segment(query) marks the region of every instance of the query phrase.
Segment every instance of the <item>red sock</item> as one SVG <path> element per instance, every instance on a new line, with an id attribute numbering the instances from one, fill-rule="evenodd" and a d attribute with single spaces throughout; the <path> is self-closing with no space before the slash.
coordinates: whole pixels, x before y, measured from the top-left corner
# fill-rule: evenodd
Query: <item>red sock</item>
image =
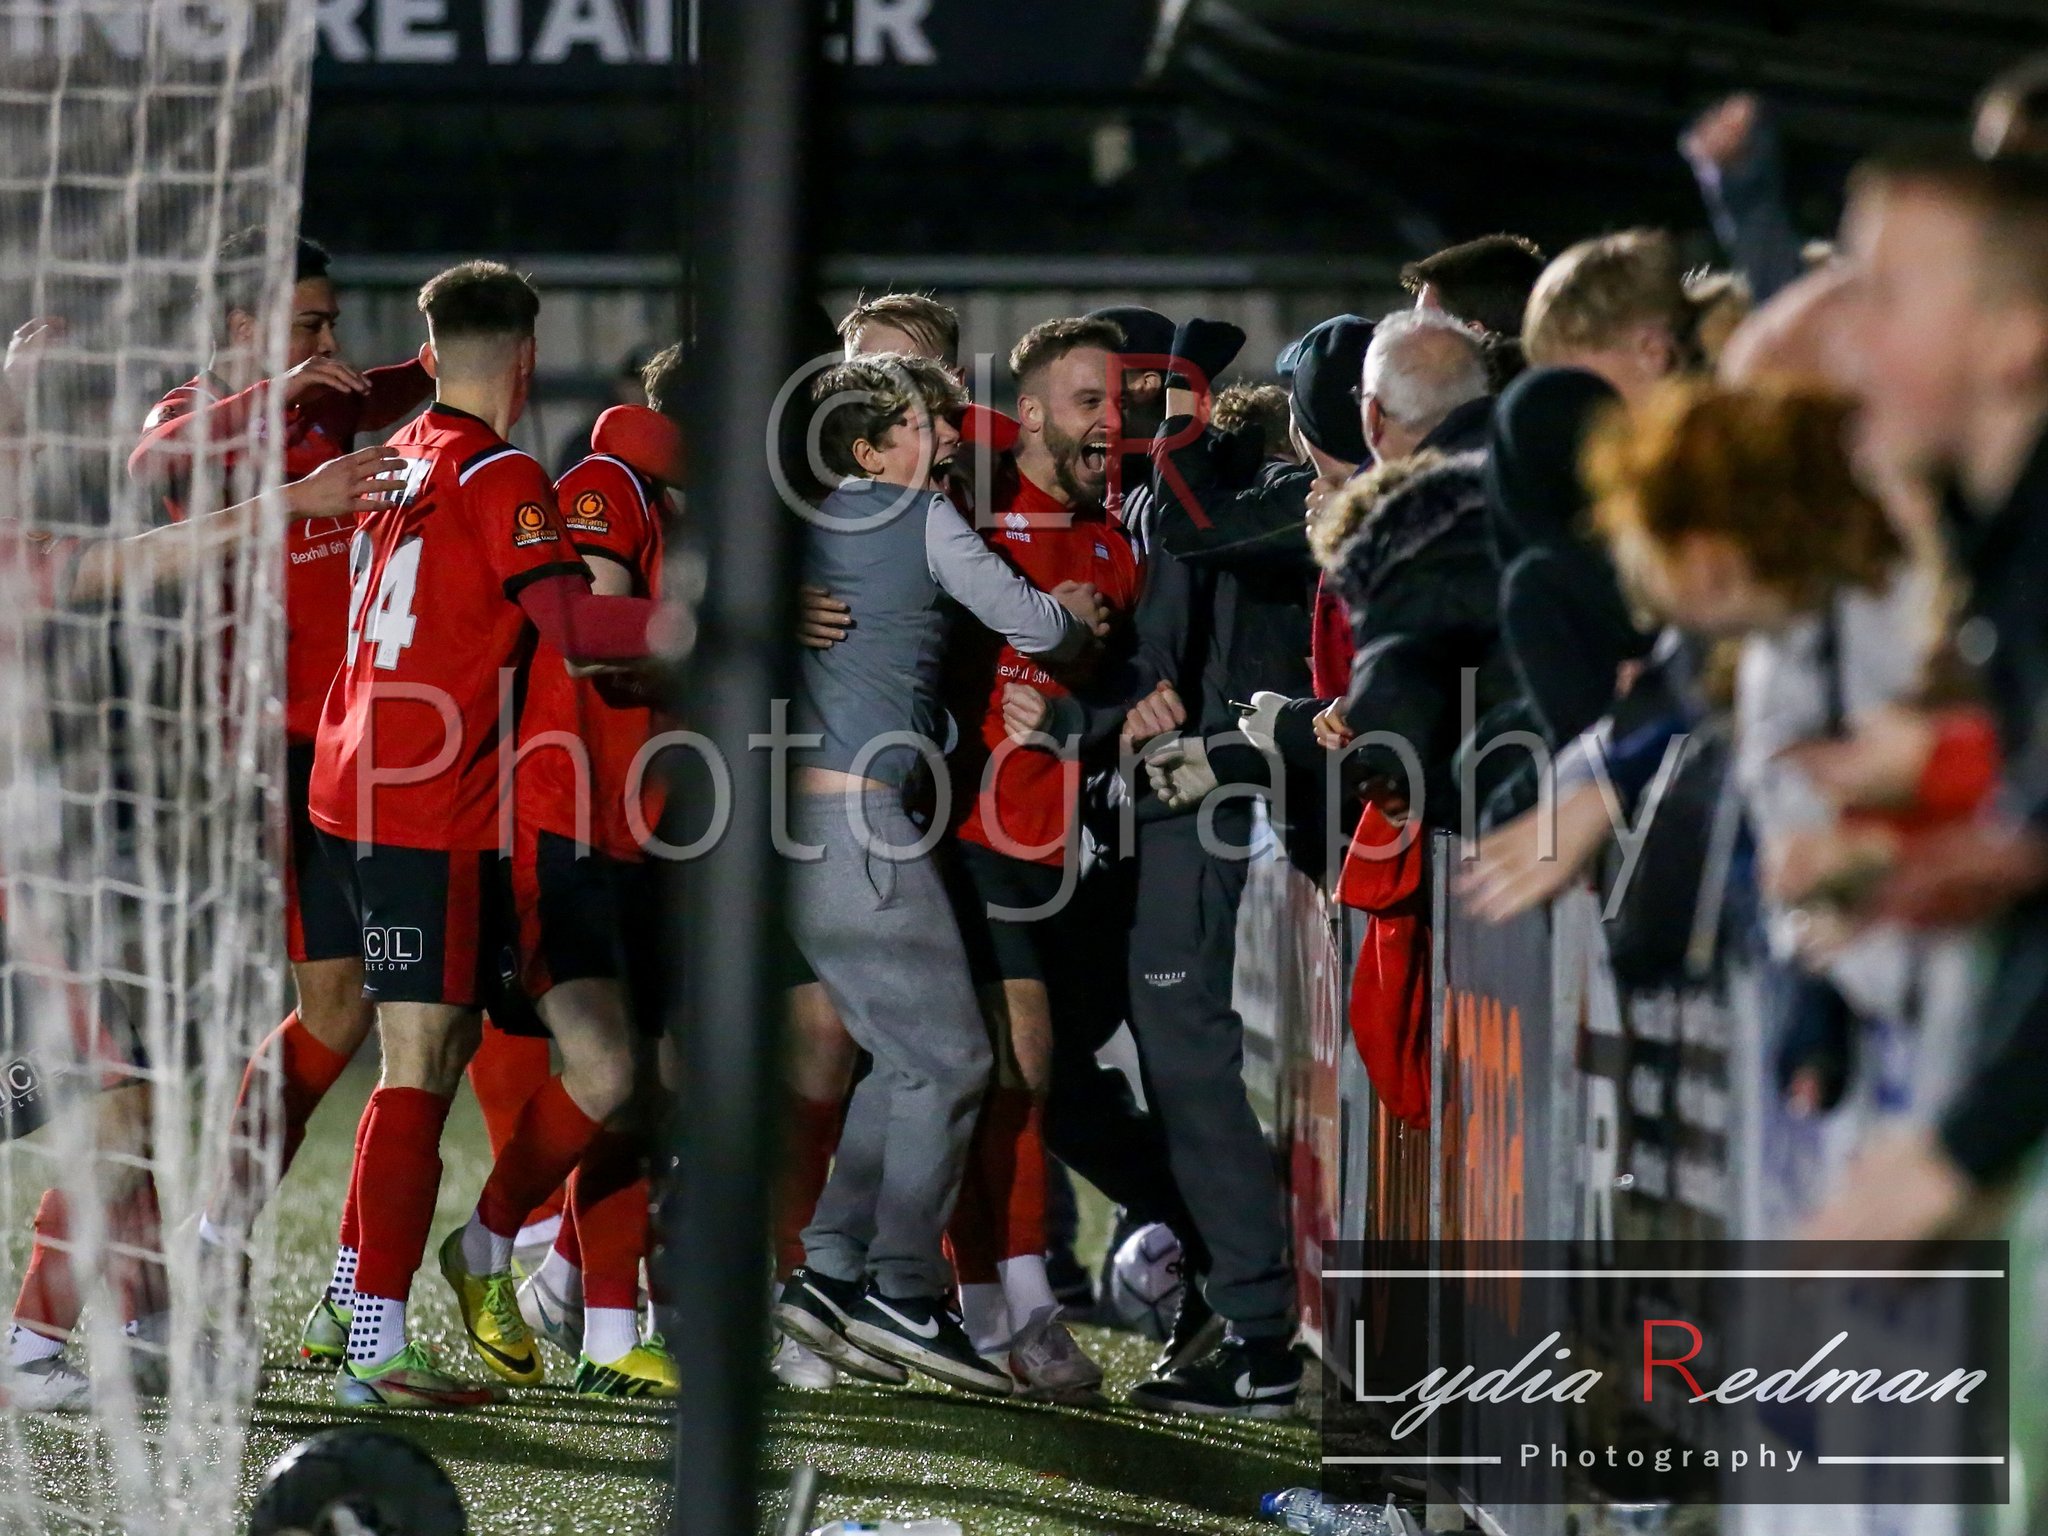
<path id="1" fill-rule="evenodd" d="M 403 1302 L 408 1298 L 411 1281 L 426 1251 L 442 1170 L 439 1146 L 451 1100 L 418 1088 L 379 1088 L 372 1096 L 360 1140 L 357 1167 L 359 1215 L 359 1260 L 356 1281 L 357 1294 Z"/>
<path id="2" fill-rule="evenodd" d="M 329 1048 L 305 1028 L 296 1009 L 260 1045 L 245 1069 L 235 1110 L 235 1122 L 242 1136 L 259 1146 L 268 1138 L 268 1128 L 260 1122 L 268 1091 L 260 1079 L 274 1061 L 282 1079 L 278 1107 L 281 1117 L 279 1177 L 290 1168 L 302 1143 L 310 1116 L 347 1066 L 350 1058 Z M 257 1158 L 244 1146 L 231 1159 L 228 1187 L 237 1204 L 251 1217 L 262 1202 Z"/>
<path id="3" fill-rule="evenodd" d="M 525 1103 L 513 1134 L 499 1154 L 477 1203 L 477 1215 L 484 1228 L 502 1238 L 514 1237 L 532 1209 L 570 1174 L 600 1129 L 600 1123 L 581 1111 L 558 1078 L 551 1078 Z"/>
<path id="4" fill-rule="evenodd" d="M 13 1313 L 13 1321 L 48 1337 L 66 1337 L 76 1328 L 81 1312 L 81 1302 L 73 1274 L 69 1244 L 69 1219 L 67 1199 L 62 1191 L 54 1188 L 44 1191 L 33 1220 L 34 1242 Z"/>
<path id="5" fill-rule="evenodd" d="M 785 1160 L 776 1215 L 776 1247 L 779 1278 L 785 1278 L 805 1260 L 800 1232 L 809 1224 L 818 1198 L 824 1186 L 841 1129 L 843 1106 L 839 1100 L 792 1099 L 790 1103 L 791 1133 L 785 1148 Z"/>
<path id="6" fill-rule="evenodd" d="M 145 1172 L 133 1188 L 110 1203 L 107 1211 L 109 1250 L 107 1271 L 121 1302 L 124 1322 L 164 1311 L 169 1305 L 160 1209 L 154 1177 Z"/>
<path id="7" fill-rule="evenodd" d="M 552 1249 L 569 1264 L 580 1271 L 582 1263 L 582 1251 L 574 1201 L 572 1197 L 565 1206 L 560 1227 Z M 568 1183 L 573 1187 L 574 1175 Z"/>
<path id="8" fill-rule="evenodd" d="M 649 1188 L 635 1139 L 616 1132 L 600 1132 L 570 1179 L 570 1206 L 579 1238 L 584 1300 L 586 1307 L 632 1309 L 638 1304 L 640 1266 L 649 1246 Z"/>
<path id="9" fill-rule="evenodd" d="M 1007 1181 L 1007 1157 L 997 1119 L 997 1094 L 1000 1090 L 989 1091 L 977 1119 L 954 1208 L 946 1230 L 946 1245 L 950 1253 L 957 1283 L 964 1285 L 994 1283 L 999 1280 L 997 1261 L 1004 1256 L 1002 1215 Z"/>
<path id="10" fill-rule="evenodd" d="M 1046 1245 L 1046 1161 L 1042 1130 L 1042 1103 L 1026 1089 L 997 1088 L 991 1095 L 991 1116 L 997 1120 L 997 1134 L 1009 1137 L 1007 1200 L 1003 1208 L 1001 1258 L 1044 1254 Z"/>
<path id="11" fill-rule="evenodd" d="M 361 1248 L 361 1233 L 359 1187 L 365 1143 L 371 1121 L 371 1114 L 375 1099 L 374 1092 L 359 1118 L 338 1236 L 340 1246 L 356 1250 Z"/>
<path id="12" fill-rule="evenodd" d="M 486 1018 L 479 1048 L 468 1066 L 468 1078 L 483 1115 L 493 1158 L 499 1157 L 512 1138 L 526 1102 L 554 1076 L 547 1039 L 509 1034 Z M 558 1184 L 524 1219 L 522 1225 L 534 1223 L 559 1215 L 565 1207 L 566 1189 Z"/>

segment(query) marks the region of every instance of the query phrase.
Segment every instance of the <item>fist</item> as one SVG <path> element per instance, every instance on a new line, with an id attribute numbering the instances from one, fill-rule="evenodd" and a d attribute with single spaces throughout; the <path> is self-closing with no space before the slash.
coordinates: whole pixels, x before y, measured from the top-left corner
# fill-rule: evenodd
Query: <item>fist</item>
<path id="1" fill-rule="evenodd" d="M 1179 728 L 1186 721 L 1186 711 L 1176 691 L 1170 683 L 1161 680 L 1150 694 L 1141 699 L 1129 709 L 1120 733 L 1122 741 L 1126 749 Z"/>
<path id="2" fill-rule="evenodd" d="M 1099 639 L 1107 635 L 1110 627 L 1111 611 L 1096 587 L 1089 583 L 1069 581 L 1060 583 L 1050 594 L 1078 620 L 1089 628 L 1090 633 Z"/>
<path id="3" fill-rule="evenodd" d="M 1051 718 L 1050 701 L 1036 689 L 1024 684 L 1008 683 L 1004 689 L 1001 708 L 1005 733 L 1012 742 L 1024 745 L 1034 736 L 1043 734 Z"/>

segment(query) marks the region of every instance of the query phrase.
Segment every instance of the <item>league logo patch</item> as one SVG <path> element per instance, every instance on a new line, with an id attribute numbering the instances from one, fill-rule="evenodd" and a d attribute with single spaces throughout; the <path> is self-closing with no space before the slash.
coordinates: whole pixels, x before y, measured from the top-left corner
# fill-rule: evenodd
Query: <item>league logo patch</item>
<path id="1" fill-rule="evenodd" d="M 581 493 L 566 511 L 565 524 L 572 531 L 602 534 L 609 532 L 608 501 L 599 490 L 591 489 Z"/>
<path id="2" fill-rule="evenodd" d="M 556 540 L 558 536 L 544 509 L 540 504 L 531 502 L 520 505 L 515 514 L 514 547 L 521 548 Z"/>

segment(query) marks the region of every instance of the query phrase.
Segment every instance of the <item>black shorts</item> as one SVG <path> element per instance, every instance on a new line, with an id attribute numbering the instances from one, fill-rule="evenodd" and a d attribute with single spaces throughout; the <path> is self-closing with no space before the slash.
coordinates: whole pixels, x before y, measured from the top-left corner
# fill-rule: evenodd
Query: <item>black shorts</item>
<path id="1" fill-rule="evenodd" d="M 503 1003 L 509 980 L 516 976 L 516 920 L 505 859 L 495 852 L 423 850 L 392 845 L 359 845 L 316 828 L 323 855 L 346 889 L 362 938 L 365 996 L 373 1001 L 433 1003 L 489 1009 L 500 1024 L 514 1011 Z"/>
<path id="2" fill-rule="evenodd" d="M 309 815 L 309 789 L 315 750 L 312 743 L 291 742 L 287 747 L 286 809 L 288 833 L 284 901 L 288 958 L 294 963 L 352 958 L 361 954 L 361 936 L 348 894 L 321 850 L 318 831 Z"/>
<path id="3" fill-rule="evenodd" d="M 525 995 L 537 999 L 562 982 L 594 978 L 620 981 L 628 988 L 641 1034 L 659 1035 L 663 1019 L 660 974 L 663 952 L 659 929 L 661 907 L 656 868 L 644 861 L 620 860 L 560 834 L 519 825 L 510 872 L 518 923 L 519 983 Z M 521 1032 L 515 1022 L 504 1026 L 513 1033 Z"/>
<path id="4" fill-rule="evenodd" d="M 1013 858 L 971 841 L 956 840 L 946 866 L 948 892 L 966 951 L 971 976 L 977 987 L 1007 980 L 1048 980 L 1057 964 L 1057 948 L 1064 940 L 1068 912 L 1059 899 L 1064 873 L 1062 867 Z M 1039 918 L 1023 920 L 990 916 L 990 906 L 1010 910 L 1052 908 Z"/>

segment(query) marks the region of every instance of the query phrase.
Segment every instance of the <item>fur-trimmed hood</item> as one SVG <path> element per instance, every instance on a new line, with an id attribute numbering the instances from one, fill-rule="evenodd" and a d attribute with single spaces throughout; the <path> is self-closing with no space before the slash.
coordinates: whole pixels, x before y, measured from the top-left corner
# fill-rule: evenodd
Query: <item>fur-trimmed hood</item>
<path id="1" fill-rule="evenodd" d="M 1314 537 L 1318 554 L 1348 604 L 1361 609 L 1388 578 L 1429 547 L 1457 531 L 1482 531 L 1485 523 L 1484 450 L 1450 454 L 1428 450 L 1378 468 L 1349 485 L 1323 509 L 1322 523 Z"/>

